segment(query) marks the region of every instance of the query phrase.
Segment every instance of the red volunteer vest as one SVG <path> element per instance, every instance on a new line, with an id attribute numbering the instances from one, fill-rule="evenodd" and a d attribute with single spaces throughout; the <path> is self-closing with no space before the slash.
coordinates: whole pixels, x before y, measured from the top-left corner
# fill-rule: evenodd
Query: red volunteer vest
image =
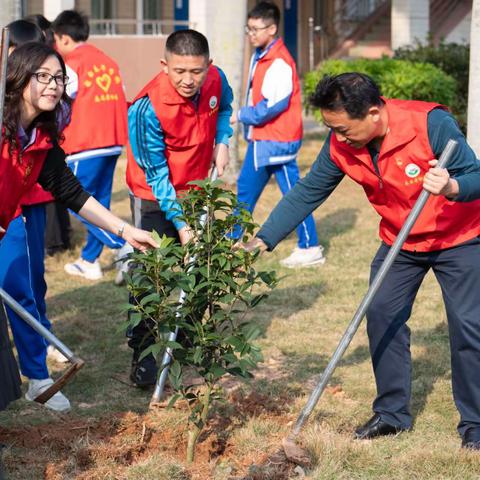
<path id="1" fill-rule="evenodd" d="M 183 97 L 175 90 L 166 74 L 162 72 L 146 85 L 136 97 L 133 102 L 148 95 L 163 131 L 165 146 L 164 154 L 167 160 L 170 181 L 177 192 L 191 188 L 188 182 L 206 178 L 210 169 L 215 139 L 221 91 L 221 78 L 217 69 L 213 66 L 209 68 L 206 80 L 201 88 L 198 106 L 197 110 L 191 101 Z M 156 201 L 151 189 L 147 184 L 145 174 L 138 165 L 129 146 L 127 150 L 127 184 L 135 196 L 143 199 Z"/>
<path id="2" fill-rule="evenodd" d="M 9 144 L 4 141 L 1 150 L 0 175 L 0 226 L 6 230 L 10 222 L 15 216 L 16 210 L 23 195 L 30 190 L 36 183 L 46 157 L 47 152 L 53 147 L 47 134 L 36 128 L 36 137 L 34 143 L 28 147 L 23 152 L 19 160 L 19 150 L 14 151 L 11 156 L 9 152 Z M 0 239 L 3 235 L 4 234 L 0 234 Z"/>
<path id="3" fill-rule="evenodd" d="M 301 140 L 303 135 L 301 96 L 300 86 L 295 63 L 288 50 L 280 37 L 263 58 L 258 61 L 255 70 L 252 81 L 252 98 L 254 106 L 264 99 L 261 91 L 266 72 L 276 59 L 281 59 L 287 63 L 292 69 L 293 75 L 293 90 L 288 109 L 276 117 L 265 124 L 260 126 L 254 126 L 252 130 L 252 140 L 266 140 L 286 142 Z"/>
<path id="4" fill-rule="evenodd" d="M 33 205 L 50 202 L 54 200 L 54 198 L 51 193 L 44 190 L 39 184 L 36 184 L 27 192 L 23 196 L 20 201 L 20 206 L 28 206 Z M 22 212 L 21 211 L 21 207 L 19 207 L 18 213 Z"/>
<path id="5" fill-rule="evenodd" d="M 82 44 L 65 57 L 65 62 L 78 76 L 78 92 L 72 106 L 72 114 L 71 121 L 64 131 L 65 140 L 62 145 L 66 154 L 72 154 L 86 150 L 126 144 L 128 138 L 127 115 L 127 104 L 119 71 L 117 64 L 109 57 L 92 45 L 88 44 Z"/>
<path id="6" fill-rule="evenodd" d="M 340 169 L 363 187 L 371 204 L 381 217 L 379 232 L 381 239 L 389 245 L 393 243 L 422 189 L 424 175 L 430 168 L 428 162 L 435 158 L 430 146 L 428 137 L 427 118 L 429 112 L 435 108 L 446 108 L 437 104 L 418 101 L 386 100 L 389 130 L 382 144 L 378 159 L 379 177 L 376 173 L 367 148 L 357 149 L 338 141 L 333 133 L 331 137 L 330 146 L 331 159 Z M 452 247 L 480 235 L 480 200 L 464 203 L 448 201 L 445 197 L 431 195 L 406 241 L 402 248 L 409 251 L 428 252 Z"/>

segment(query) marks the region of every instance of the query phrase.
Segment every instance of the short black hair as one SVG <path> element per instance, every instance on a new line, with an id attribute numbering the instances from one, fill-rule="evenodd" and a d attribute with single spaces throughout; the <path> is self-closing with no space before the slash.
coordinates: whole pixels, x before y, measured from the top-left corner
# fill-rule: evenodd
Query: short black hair
<path id="1" fill-rule="evenodd" d="M 204 35 L 197 31 L 189 29 L 179 30 L 169 35 L 166 41 L 165 50 L 166 52 L 182 56 L 203 56 L 209 59 L 210 55 L 208 41 Z"/>
<path id="2" fill-rule="evenodd" d="M 43 15 L 39 14 L 33 14 L 25 17 L 23 19 L 34 24 L 42 30 L 45 36 L 45 41 L 47 45 L 52 46 L 54 45 L 55 41 L 52 29 L 51 28 L 51 22 L 44 17 Z"/>
<path id="3" fill-rule="evenodd" d="M 12 22 L 7 25 L 10 34 L 9 39 L 9 47 L 17 47 L 30 42 L 38 42 L 45 43 L 45 36 L 40 28 L 34 24 L 28 21 L 24 20 L 17 20 Z"/>
<path id="4" fill-rule="evenodd" d="M 65 10 L 58 15 L 56 19 L 52 22 L 51 29 L 58 35 L 68 35 L 76 42 L 82 42 L 87 40 L 89 36 L 89 25 L 87 16 L 74 10 Z"/>
<path id="5" fill-rule="evenodd" d="M 22 18 L 25 20 L 35 24 L 37 26 L 43 31 L 44 31 L 51 27 L 51 22 L 45 18 L 42 14 L 33 14 Z"/>
<path id="6" fill-rule="evenodd" d="M 372 106 L 379 106 L 383 105 L 380 88 L 370 76 L 356 72 L 350 72 L 332 76 L 324 76 L 321 81 L 317 84 L 315 92 L 310 96 L 310 103 L 313 107 L 331 111 L 346 111 L 351 118 L 357 119 L 361 119 L 365 117 Z"/>
<path id="7" fill-rule="evenodd" d="M 278 7 L 274 3 L 266 1 L 261 1 L 251 9 L 248 13 L 247 18 L 260 19 L 264 20 L 266 23 L 270 22 L 278 27 L 280 23 L 280 11 Z"/>

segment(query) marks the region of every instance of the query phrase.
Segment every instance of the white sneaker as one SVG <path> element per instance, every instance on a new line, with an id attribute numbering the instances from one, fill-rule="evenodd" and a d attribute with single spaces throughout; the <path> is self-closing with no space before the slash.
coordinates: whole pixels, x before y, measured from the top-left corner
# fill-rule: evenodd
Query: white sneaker
<path id="1" fill-rule="evenodd" d="M 67 363 L 69 362 L 68 358 L 64 356 L 61 352 L 51 345 L 49 345 L 47 349 L 47 354 L 48 358 L 55 361 L 55 362 L 62 363 Z"/>
<path id="2" fill-rule="evenodd" d="M 296 247 L 290 256 L 280 261 L 281 265 L 290 268 L 299 268 L 309 266 L 324 264 L 326 259 L 323 255 L 323 246 L 314 246 L 316 247 L 304 248 L 300 248 Z"/>
<path id="3" fill-rule="evenodd" d="M 117 272 L 114 283 L 118 286 L 124 285 L 125 281 L 124 274 L 128 273 L 129 266 L 132 261 L 125 257 L 134 251 L 132 246 L 126 242 L 125 245 L 119 249 L 115 257 Z"/>
<path id="4" fill-rule="evenodd" d="M 91 280 L 95 280 L 102 279 L 103 275 L 98 259 L 93 263 L 87 261 L 81 258 L 72 263 L 68 263 L 64 265 L 64 269 L 68 274 L 78 276 Z"/>
<path id="5" fill-rule="evenodd" d="M 50 387 L 54 383 L 52 378 L 42 379 L 44 380 L 29 379 L 29 386 L 28 390 L 25 395 L 25 398 L 30 401 L 34 401 L 39 395 Z M 59 391 L 52 396 L 48 401 L 43 404 L 50 409 L 59 412 L 66 412 L 70 410 L 71 406 L 69 400 Z"/>

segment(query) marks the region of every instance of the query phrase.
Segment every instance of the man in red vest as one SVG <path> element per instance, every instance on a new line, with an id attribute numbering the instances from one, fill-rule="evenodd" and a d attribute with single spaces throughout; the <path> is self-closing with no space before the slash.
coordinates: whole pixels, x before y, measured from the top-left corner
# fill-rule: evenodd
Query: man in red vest
<path id="1" fill-rule="evenodd" d="M 428 270 L 432 269 L 441 286 L 449 325 L 453 391 L 455 403 L 460 415 L 458 429 L 464 448 L 480 450 L 480 304 L 478 297 L 480 284 L 480 163 L 467 143 L 456 122 L 443 106 L 427 102 L 384 99 L 375 83 L 368 76 L 356 73 L 348 73 L 324 78 L 318 85 L 312 100 L 313 107 L 320 108 L 325 125 L 331 129 L 326 141 L 309 174 L 297 184 L 276 207 L 255 238 L 246 246 L 271 250 L 307 215 L 325 201 L 346 174 L 363 187 L 370 202 L 381 218 L 379 231 L 382 243 L 372 263 L 370 279 L 374 277 L 423 188 L 432 194 L 367 312 L 367 330 L 378 395 L 373 403 L 373 417 L 355 431 L 355 439 L 368 439 L 412 429 L 412 416 L 410 410 L 411 382 L 410 332 L 407 324 L 416 294 Z M 446 169 L 436 168 L 437 159 L 451 137 L 459 143 Z"/>
<path id="2" fill-rule="evenodd" d="M 70 79 L 66 92 L 73 100 L 72 115 L 71 122 L 64 131 L 65 140 L 61 145 L 67 155 L 67 163 L 75 174 L 84 188 L 105 207 L 109 209 L 115 165 L 123 147 L 127 142 L 127 104 L 118 66 L 109 56 L 87 42 L 89 34 L 89 25 L 86 17 L 71 9 L 61 12 L 52 24 L 57 49 L 63 57 L 67 66 L 67 73 Z M 105 245 L 113 249 L 120 249 L 119 256 L 126 252 L 125 243 L 120 237 L 111 234 L 79 218 L 87 227 L 87 240 L 79 259 L 65 265 L 65 272 L 92 280 L 100 279 L 103 275 L 98 259 Z"/>
<path id="3" fill-rule="evenodd" d="M 296 159 L 301 145 L 303 132 L 302 121 L 301 91 L 295 63 L 282 39 L 278 37 L 280 18 L 280 11 L 274 3 L 263 1 L 255 5 L 248 15 L 246 30 L 250 42 L 255 49 L 251 59 L 245 105 L 237 113 L 237 120 L 245 125 L 245 137 L 248 143 L 246 154 L 237 183 L 238 199 L 252 213 L 257 202 L 270 177 L 274 175 L 282 194 L 287 193 L 300 178 L 299 170 Z M 309 215 L 297 228 L 298 243 L 292 254 L 280 262 L 284 266 L 292 268 L 324 264 L 323 248 L 319 245 L 313 216 Z M 240 237 L 241 231 L 237 229 L 234 236 Z"/>
<path id="4" fill-rule="evenodd" d="M 228 146 L 232 131 L 229 122 L 232 111 L 231 105 L 233 95 L 224 73 L 210 61 L 208 41 L 201 33 L 193 30 L 180 30 L 170 35 L 166 41 L 165 58 L 161 60 L 162 71 L 151 80 L 135 98 L 128 112 L 130 146 L 128 150 L 127 183 L 132 193 L 131 198 L 133 223 L 176 239 L 185 244 L 190 238 L 188 226 L 180 219 L 181 207 L 177 200 L 178 193 L 189 188 L 190 181 L 206 178 L 213 163 L 221 176 L 229 160 Z M 151 354 L 139 361 L 139 354 L 154 342 L 147 320 L 143 320 L 130 334 L 129 345 L 134 350 L 131 375 L 132 382 L 139 387 L 155 384 L 157 372 L 156 362 Z"/>

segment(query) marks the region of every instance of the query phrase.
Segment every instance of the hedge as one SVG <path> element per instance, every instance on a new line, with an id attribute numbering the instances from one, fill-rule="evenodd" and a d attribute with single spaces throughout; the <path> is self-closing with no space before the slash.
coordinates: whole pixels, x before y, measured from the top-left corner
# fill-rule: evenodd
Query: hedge
<path id="1" fill-rule="evenodd" d="M 410 99 L 436 102 L 450 106 L 456 101 L 457 82 L 452 76 L 448 75 L 439 68 L 429 63 L 414 62 L 392 59 L 388 57 L 376 60 L 361 59 L 349 60 L 328 60 L 320 65 L 320 69 L 306 73 L 304 80 L 304 89 L 305 105 L 308 111 L 312 111 L 317 119 L 321 119 L 320 113 L 311 107 L 308 100 L 315 90 L 317 83 L 326 75 L 335 75 L 348 72 L 358 72 L 370 75 L 379 86 L 383 95 L 388 98 Z"/>

